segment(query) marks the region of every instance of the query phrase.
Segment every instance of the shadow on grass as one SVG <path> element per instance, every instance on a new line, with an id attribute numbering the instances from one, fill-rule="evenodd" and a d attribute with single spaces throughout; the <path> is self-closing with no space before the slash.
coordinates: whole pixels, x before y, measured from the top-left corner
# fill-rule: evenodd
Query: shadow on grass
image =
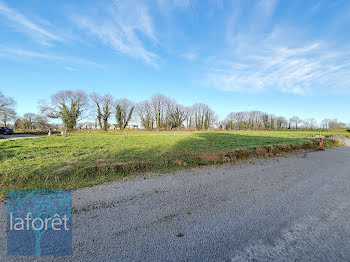
<path id="1" fill-rule="evenodd" d="M 5 189 L 72 189 L 99 184 L 119 179 L 134 174 L 148 172 L 166 172 L 198 166 L 234 162 L 241 159 L 254 158 L 273 156 L 281 152 L 289 152 L 297 150 L 308 150 L 317 148 L 317 140 L 308 138 L 289 138 L 269 136 L 242 135 L 223 132 L 194 132 L 190 137 L 180 140 L 168 148 L 159 145 L 145 149 L 139 147 L 127 149 L 117 152 L 110 152 L 107 156 L 101 152 L 87 156 L 82 155 L 79 159 L 69 159 L 58 166 L 50 165 L 40 169 L 22 170 L 22 172 L 2 172 L 0 163 L 0 198 L 4 196 Z M 3 147 L 5 160 L 13 158 L 11 146 Z M 26 161 L 25 156 L 19 156 Z"/>
<path id="2" fill-rule="evenodd" d="M 224 150 L 249 149 L 265 146 L 281 144 L 293 144 L 305 142 L 312 140 L 309 138 L 289 138 L 269 136 L 261 136 L 247 135 L 235 134 L 223 132 L 199 132 L 194 134 L 196 135 L 190 138 L 179 141 L 173 148 L 174 151 L 204 151 L 206 152 Z"/>
<path id="3" fill-rule="evenodd" d="M 107 159 L 99 163 L 95 163 L 92 167 L 87 165 L 84 174 L 85 176 L 94 176 L 97 174 L 109 174 L 123 176 L 136 173 L 145 172 L 167 172 L 192 167 L 230 162 L 234 162 L 241 159 L 267 157 L 274 156 L 279 153 L 285 153 L 300 150 L 307 150 L 316 149 L 318 144 L 316 139 L 308 138 L 289 138 L 269 136 L 260 136 L 244 135 L 220 132 L 195 132 L 192 136 L 177 142 L 172 146 L 166 149 L 159 147 L 148 148 L 147 150 L 141 149 L 134 149 L 123 150 L 117 159 Z"/>
<path id="4" fill-rule="evenodd" d="M 176 144 L 173 148 L 174 151 L 178 151 L 182 150 L 182 154 L 176 162 L 179 165 L 188 166 L 196 166 L 227 163 L 241 160 L 255 158 L 263 158 L 270 157 L 300 150 L 313 150 L 317 148 L 318 144 L 317 139 L 303 138 L 290 138 L 274 136 L 268 136 L 246 135 L 227 133 L 219 133 L 203 132 L 201 133 L 197 133 L 195 138 L 185 139 Z"/>

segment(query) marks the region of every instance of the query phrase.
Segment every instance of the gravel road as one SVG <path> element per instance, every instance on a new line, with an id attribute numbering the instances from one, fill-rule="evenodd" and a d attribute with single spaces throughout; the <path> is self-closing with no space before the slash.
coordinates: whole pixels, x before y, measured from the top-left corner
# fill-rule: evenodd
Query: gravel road
<path id="1" fill-rule="evenodd" d="M 138 178 L 124 182 L 78 190 L 73 193 L 73 257 L 34 257 L 30 258 L 6 256 L 5 249 L 6 245 L 4 204 L 0 204 L 0 261 L 207 261 L 350 261 L 350 147 L 340 147 L 327 150 L 300 154 L 286 158 L 279 158 L 235 165 L 205 168 L 177 172 L 173 174 Z"/>
<path id="2" fill-rule="evenodd" d="M 8 140 L 14 140 L 30 138 L 37 138 L 45 136 L 48 136 L 46 135 L 40 135 L 24 134 L 20 134 L 6 135 L 2 135 L 1 133 L 0 137 L 6 138 L 4 139 L 0 139 L 0 143 L 1 142 Z"/>

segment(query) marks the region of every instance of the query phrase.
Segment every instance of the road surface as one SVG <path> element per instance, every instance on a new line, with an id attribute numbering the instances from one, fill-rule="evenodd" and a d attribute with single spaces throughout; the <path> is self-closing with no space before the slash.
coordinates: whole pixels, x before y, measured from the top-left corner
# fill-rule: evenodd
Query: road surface
<path id="1" fill-rule="evenodd" d="M 1 242 L 0 260 L 7 261 L 196 261 L 350 261 L 350 147 L 341 147 L 327 150 L 300 154 L 291 157 L 257 161 L 235 165 L 229 165 L 182 171 L 167 175 L 142 177 L 124 182 L 78 190 L 73 193 L 73 257 L 5 257 L 5 225 L 4 204 L 0 204 Z"/>
<path id="2" fill-rule="evenodd" d="M 0 139 L 0 143 L 1 142 L 8 140 L 15 140 L 22 139 L 33 138 L 37 138 L 45 136 L 48 136 L 46 135 L 40 135 L 24 134 L 20 134 L 6 135 L 0 134 L 0 137 L 6 138 L 4 139 Z"/>

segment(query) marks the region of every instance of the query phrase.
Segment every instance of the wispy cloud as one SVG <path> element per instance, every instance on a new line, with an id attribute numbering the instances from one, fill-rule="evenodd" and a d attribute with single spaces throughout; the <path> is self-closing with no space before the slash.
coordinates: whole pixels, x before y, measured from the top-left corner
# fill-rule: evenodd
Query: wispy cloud
<path id="1" fill-rule="evenodd" d="M 181 56 L 187 60 L 192 61 L 196 60 L 198 57 L 198 56 L 197 52 L 193 52 L 195 51 L 191 52 L 188 52 L 181 55 Z"/>
<path id="2" fill-rule="evenodd" d="M 76 72 L 76 69 L 72 67 L 68 66 L 63 67 L 68 71 L 74 72 L 75 70 Z"/>
<path id="3" fill-rule="evenodd" d="M 166 13 L 175 9 L 180 9 L 185 10 L 191 8 L 197 4 L 198 2 L 198 0 L 157 0 L 158 7 L 162 8 L 160 9 Z"/>
<path id="4" fill-rule="evenodd" d="M 210 1 L 214 6 L 215 7 L 220 9 L 224 8 L 224 0 L 210 0 Z"/>
<path id="5" fill-rule="evenodd" d="M 198 56 L 194 53 L 186 53 L 181 56 L 190 61 L 191 61 L 195 60 L 197 57 Z"/>
<path id="6" fill-rule="evenodd" d="M 207 80 L 217 88 L 223 90 L 229 91 L 252 92 L 259 92 L 269 90 L 277 90 L 282 92 L 306 95 L 311 94 L 341 93 L 345 92 L 350 93 L 350 52 L 345 48 L 335 48 L 321 41 L 314 41 L 307 44 L 293 43 L 285 44 L 272 33 L 262 39 L 256 39 L 247 42 L 248 37 L 245 38 L 245 47 L 234 49 L 228 58 L 211 60 L 207 70 Z M 258 47 L 255 43 L 259 43 Z"/>
<path id="7" fill-rule="evenodd" d="M 90 66 L 98 68 L 103 68 L 103 66 L 97 63 L 84 59 L 76 57 L 66 56 L 61 56 L 34 51 L 21 49 L 12 48 L 0 47 L 0 57 L 2 57 L 21 60 L 24 59 L 33 59 L 46 60 L 58 62 L 64 64 L 68 63 L 78 65 L 86 66 Z M 65 69 L 69 70 L 66 65 Z M 68 68 L 73 69 L 72 66 Z"/>
<path id="8" fill-rule="evenodd" d="M 266 19 L 269 19 L 273 14 L 274 13 L 279 1 L 277 0 L 260 0 L 256 5 L 255 7 L 256 11 L 257 12 Z"/>
<path id="9" fill-rule="evenodd" d="M 321 1 L 318 2 L 311 7 L 310 9 L 311 13 L 315 13 L 316 12 L 320 9 L 321 5 Z"/>
<path id="10" fill-rule="evenodd" d="M 340 42 L 326 33 L 317 34 L 313 24 L 302 27 L 281 15 L 283 11 L 279 13 L 279 17 L 274 16 L 282 3 L 277 0 L 260 0 L 252 7 L 244 2 L 235 2 L 233 10 L 227 20 L 226 41 L 225 47 L 221 52 L 217 52 L 207 63 L 205 67 L 206 81 L 216 88 L 227 91 L 250 92 L 277 91 L 303 95 L 341 93 L 350 93 L 350 56 L 349 45 L 346 41 Z M 293 6 L 287 13 L 292 16 L 294 11 Z M 303 14 L 297 15 L 304 19 L 309 19 Z M 310 14 L 311 5 L 310 9 L 304 9 L 306 14 Z M 312 7 L 316 9 L 322 8 L 317 4 Z M 342 20 L 342 26 L 347 24 Z M 343 12 L 339 11 L 337 15 Z"/>
<path id="11" fill-rule="evenodd" d="M 24 33 L 38 42 L 44 45 L 49 45 L 53 41 L 64 41 L 61 37 L 57 35 L 44 28 L 44 26 L 36 23 L 31 20 L 21 13 L 9 7 L 3 2 L 0 0 L 0 15 L 6 18 L 10 27 L 17 29 L 16 30 Z"/>
<path id="12" fill-rule="evenodd" d="M 174 5 L 177 7 L 183 8 L 187 8 L 191 3 L 191 2 L 195 2 L 192 0 L 193 1 L 189 0 L 173 0 Z"/>
<path id="13" fill-rule="evenodd" d="M 116 51 L 134 58 L 143 60 L 145 62 L 157 67 L 159 58 L 157 54 L 151 50 L 154 45 L 157 45 L 158 42 L 152 20 L 147 7 L 138 1 L 114 1 L 112 5 L 101 11 L 103 13 L 99 15 L 86 15 L 74 16 L 73 20 L 81 29 L 86 30 L 89 34 L 94 36 L 104 43 L 112 48 Z"/>

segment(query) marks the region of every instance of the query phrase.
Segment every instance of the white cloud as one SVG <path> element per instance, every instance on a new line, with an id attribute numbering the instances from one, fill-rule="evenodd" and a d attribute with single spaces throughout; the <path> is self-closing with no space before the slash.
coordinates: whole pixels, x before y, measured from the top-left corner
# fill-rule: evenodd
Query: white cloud
<path id="1" fill-rule="evenodd" d="M 72 67 L 68 66 L 63 67 L 68 71 L 72 71 L 70 72 L 76 71 L 76 69 Z"/>
<path id="2" fill-rule="evenodd" d="M 310 9 L 311 13 L 313 13 L 317 12 L 320 8 L 321 6 L 321 2 L 320 1 L 318 2 Z"/>
<path id="3" fill-rule="evenodd" d="M 188 60 L 191 61 L 192 61 L 196 60 L 198 56 L 196 52 L 190 52 L 182 54 L 182 58 L 183 57 Z"/>
<path id="4" fill-rule="evenodd" d="M 260 15 L 265 17 L 266 18 L 270 18 L 273 14 L 277 6 L 279 1 L 277 0 L 261 0 L 256 4 L 255 9 L 256 7 L 256 12 L 260 13 Z"/>
<path id="5" fill-rule="evenodd" d="M 175 6 L 178 7 L 182 8 L 186 8 L 190 5 L 191 1 L 192 0 L 173 0 Z M 192 1 L 193 3 L 193 0 Z"/>
<path id="6" fill-rule="evenodd" d="M 98 68 L 103 68 L 103 66 L 97 63 L 84 59 L 76 57 L 66 56 L 59 56 L 51 54 L 48 54 L 40 52 L 28 50 L 12 48 L 0 47 L 0 57 L 10 58 L 12 59 L 14 58 L 19 60 L 26 59 L 33 59 L 48 60 L 57 62 L 62 63 L 72 63 L 77 65 L 90 66 Z M 68 66 L 64 67 L 68 70 Z M 75 68 L 69 67 L 70 69 L 74 69 Z"/>
<path id="7" fill-rule="evenodd" d="M 346 47 L 334 47 L 321 41 L 314 41 L 307 44 L 290 41 L 283 41 L 283 37 L 274 31 L 268 36 L 261 38 L 251 36 L 241 37 L 245 42 L 238 41 L 226 58 L 219 60 L 216 58 L 209 61 L 206 75 L 206 79 L 215 87 L 219 89 L 228 91 L 251 92 L 260 92 L 270 90 L 277 90 L 281 92 L 306 95 L 316 94 L 339 93 L 350 93 L 350 53 Z"/>
<path id="8" fill-rule="evenodd" d="M 168 14 L 170 10 L 171 11 L 175 9 L 186 10 L 189 8 L 194 6 L 198 1 L 196 0 L 157 0 L 157 3 L 161 10 Z"/>
<path id="9" fill-rule="evenodd" d="M 0 0 L 0 15 L 4 16 L 11 24 L 9 25 L 17 30 L 22 32 L 26 34 L 40 43 L 44 45 L 49 45 L 53 41 L 64 41 L 61 37 L 49 31 L 42 26 L 32 21 L 25 16 L 21 13 L 9 7 L 4 3 Z"/>
<path id="10" fill-rule="evenodd" d="M 235 2 L 233 10 L 227 20 L 226 36 L 227 42 L 224 50 L 219 50 L 215 57 L 208 60 L 204 69 L 207 83 L 218 89 L 229 91 L 248 92 L 259 92 L 275 90 L 282 92 L 297 94 L 301 95 L 350 93 L 350 52 L 346 42 L 335 42 L 335 38 L 330 38 L 325 31 L 323 36 L 318 36 L 312 31 L 312 27 L 294 27 L 289 25 L 288 19 L 280 18 L 272 19 L 278 7 L 279 0 L 260 0 L 251 8 L 247 5 L 241 6 L 242 2 Z"/>
<path id="11" fill-rule="evenodd" d="M 224 0 L 210 0 L 210 3 L 214 5 L 213 6 L 219 9 L 225 8 L 224 7 Z"/>
<path id="12" fill-rule="evenodd" d="M 150 51 L 151 47 L 158 44 L 158 42 L 152 20 L 147 7 L 138 1 L 114 1 L 112 5 L 103 10 L 101 15 L 85 15 L 73 17 L 73 21 L 81 28 L 115 50 L 116 51 L 134 58 L 142 60 L 147 63 L 157 67 L 159 58 L 155 52 Z"/>

